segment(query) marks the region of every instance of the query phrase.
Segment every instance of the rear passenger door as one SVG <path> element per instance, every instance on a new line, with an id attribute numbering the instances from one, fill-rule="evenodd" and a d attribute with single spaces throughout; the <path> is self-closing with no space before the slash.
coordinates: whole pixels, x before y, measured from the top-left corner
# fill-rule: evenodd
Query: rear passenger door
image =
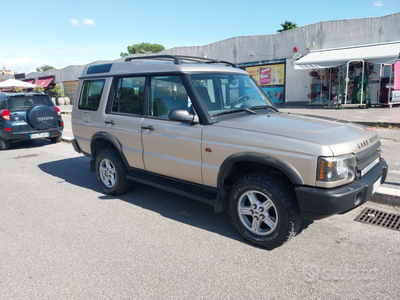
<path id="1" fill-rule="evenodd" d="M 115 136 L 122 146 L 122 150 L 130 166 L 135 168 L 144 169 L 142 151 L 143 153 L 141 134 L 141 125 L 143 117 L 143 111 L 144 95 L 146 78 L 144 75 L 139 77 L 123 77 L 115 78 L 113 93 L 110 94 L 111 100 L 110 107 L 107 108 L 108 113 L 105 118 L 105 126 L 108 126 L 106 131 Z"/>
<path id="2" fill-rule="evenodd" d="M 146 170 L 155 173 L 171 177 L 201 184 L 202 183 L 201 166 L 201 144 L 202 124 L 193 125 L 169 120 L 168 115 L 169 111 L 174 108 L 182 108 L 191 111 L 191 101 L 181 80 L 180 76 L 176 75 L 169 75 L 167 76 L 152 76 L 150 79 L 149 94 L 149 98 L 147 110 L 147 117 L 144 118 L 142 125 L 143 157 Z"/>

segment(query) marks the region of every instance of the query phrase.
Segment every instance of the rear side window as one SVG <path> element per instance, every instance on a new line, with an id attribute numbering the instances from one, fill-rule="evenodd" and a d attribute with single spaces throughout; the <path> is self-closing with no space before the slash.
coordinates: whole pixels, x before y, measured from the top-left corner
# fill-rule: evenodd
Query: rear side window
<path id="1" fill-rule="evenodd" d="M 128 78 L 119 78 L 118 80 L 115 94 L 112 107 L 112 112 L 115 113 L 142 115 L 142 112 L 144 95 L 145 77 L 130 77 Z"/>
<path id="2" fill-rule="evenodd" d="M 105 80 L 87 80 L 83 82 L 80 96 L 78 106 L 79 109 L 86 110 L 91 110 L 96 111 L 98 108 L 100 101 L 103 89 L 105 82 Z"/>

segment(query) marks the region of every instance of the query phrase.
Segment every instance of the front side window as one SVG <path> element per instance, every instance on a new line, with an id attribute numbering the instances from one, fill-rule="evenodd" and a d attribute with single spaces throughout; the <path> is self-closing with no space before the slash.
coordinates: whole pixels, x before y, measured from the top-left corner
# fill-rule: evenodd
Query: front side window
<path id="1" fill-rule="evenodd" d="M 103 89 L 105 82 L 105 80 L 85 80 L 82 85 L 82 87 L 78 105 L 78 108 L 84 110 L 91 110 L 96 111 L 98 108 L 100 101 Z"/>
<path id="2" fill-rule="evenodd" d="M 127 78 L 119 78 L 117 82 L 116 90 L 112 107 L 111 111 L 114 113 L 128 114 L 141 115 L 142 113 L 143 101 L 144 97 L 145 77 L 129 77 Z"/>
<path id="3" fill-rule="evenodd" d="M 197 74 L 193 75 L 190 75 L 192 82 L 197 92 L 205 107 L 208 111 L 211 117 L 217 115 L 223 114 L 240 110 L 253 108 L 274 107 L 273 103 L 268 98 L 248 75 L 234 74 Z"/>
<path id="4" fill-rule="evenodd" d="M 150 92 L 149 111 L 149 115 L 155 117 L 167 118 L 169 113 L 171 109 L 176 108 L 180 108 L 190 110 L 191 105 L 191 101 L 181 80 L 180 76 L 175 75 L 173 76 L 155 76 L 151 77 Z"/>

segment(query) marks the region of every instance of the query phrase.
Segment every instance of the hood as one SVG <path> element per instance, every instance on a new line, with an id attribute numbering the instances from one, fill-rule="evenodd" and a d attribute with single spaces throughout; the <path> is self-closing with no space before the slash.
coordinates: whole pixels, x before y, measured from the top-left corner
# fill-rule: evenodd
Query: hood
<path id="1" fill-rule="evenodd" d="M 379 141 L 377 131 L 373 128 L 363 126 L 343 120 L 316 116 L 276 112 L 278 113 L 248 115 L 237 118 L 223 120 L 213 125 L 224 127 L 263 133 L 265 134 L 281 136 L 293 139 L 306 141 L 329 147 L 335 156 L 350 153 L 357 153 L 366 149 Z"/>

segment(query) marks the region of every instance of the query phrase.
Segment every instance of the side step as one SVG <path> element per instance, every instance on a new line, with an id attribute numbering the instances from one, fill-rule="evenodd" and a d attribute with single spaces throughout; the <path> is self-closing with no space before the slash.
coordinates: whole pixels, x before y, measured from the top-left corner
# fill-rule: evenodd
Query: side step
<path id="1" fill-rule="evenodd" d="M 142 183 L 148 185 L 174 193 L 179 195 L 197 200 L 208 204 L 215 207 L 217 203 L 218 190 L 216 188 L 214 189 L 200 186 L 190 183 L 168 179 L 168 178 L 140 172 L 135 171 L 127 174 L 127 179 Z"/>

